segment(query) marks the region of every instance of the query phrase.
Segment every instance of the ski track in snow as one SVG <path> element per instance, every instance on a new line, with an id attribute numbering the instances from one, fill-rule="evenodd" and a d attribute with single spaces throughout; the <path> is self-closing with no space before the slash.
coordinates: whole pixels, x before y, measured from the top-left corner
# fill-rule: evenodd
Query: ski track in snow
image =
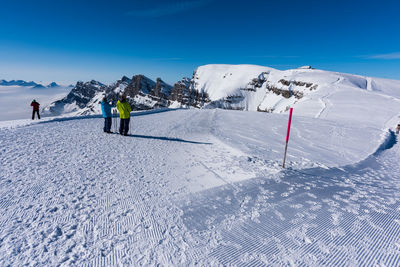
<path id="1" fill-rule="evenodd" d="M 334 90 L 330 90 L 328 93 L 322 96 L 318 99 L 322 106 L 321 110 L 313 117 L 318 118 L 322 118 L 322 117 L 326 118 L 329 112 L 329 110 L 332 106 L 332 104 L 329 100 L 329 97 L 335 92 Z M 337 88 L 338 86 L 344 79 L 343 77 L 339 77 L 337 81 L 331 85 Z M 325 116 L 322 116 L 323 115 Z"/>
<path id="2" fill-rule="evenodd" d="M 107 135 L 101 132 L 103 119 L 74 120 L 41 124 L 14 129 L 0 130 L 1 143 L 0 154 L 0 265 L 100 266 L 175 265 L 238 265 L 245 266 L 268 265 L 379 265 L 394 266 L 400 264 L 400 168 L 399 164 L 400 148 L 392 133 L 388 138 L 391 149 L 382 149 L 357 164 L 336 168 L 288 169 L 280 172 L 278 163 L 265 161 L 230 146 L 226 139 L 220 141 L 216 124 L 217 111 L 207 112 L 203 117 L 196 112 L 173 111 L 175 116 L 169 116 L 168 112 L 132 118 L 132 136 Z M 331 137 L 339 143 L 344 134 L 339 128 Z M 147 117 L 158 116 L 149 122 Z"/>

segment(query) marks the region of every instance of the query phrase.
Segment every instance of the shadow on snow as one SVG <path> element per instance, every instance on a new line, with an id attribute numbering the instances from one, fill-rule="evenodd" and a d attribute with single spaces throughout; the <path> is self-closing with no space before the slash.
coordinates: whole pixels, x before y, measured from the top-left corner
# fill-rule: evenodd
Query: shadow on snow
<path id="1" fill-rule="evenodd" d="M 138 138 L 151 139 L 166 141 L 183 142 L 183 143 L 198 144 L 211 145 L 212 143 L 201 142 L 185 140 L 184 139 L 167 137 L 149 136 L 144 135 L 132 134 L 128 136 L 131 137 Z"/>

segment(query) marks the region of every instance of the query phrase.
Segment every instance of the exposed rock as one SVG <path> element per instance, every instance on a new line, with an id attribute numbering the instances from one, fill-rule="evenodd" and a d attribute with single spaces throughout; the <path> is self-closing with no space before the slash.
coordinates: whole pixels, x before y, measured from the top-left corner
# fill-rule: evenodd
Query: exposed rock
<path id="1" fill-rule="evenodd" d="M 100 92 L 105 92 L 106 86 L 99 82 L 93 80 L 89 82 L 79 81 L 67 96 L 60 100 L 54 102 L 49 106 L 45 108 L 45 113 L 53 115 L 59 115 L 65 112 L 71 112 L 79 110 L 77 109 L 82 109 L 87 108 L 88 103 L 92 101 L 95 96 Z"/>
<path id="2" fill-rule="evenodd" d="M 189 88 L 191 83 L 190 79 L 184 77 L 182 80 L 175 83 L 171 91 L 171 93 L 169 99 L 171 101 L 176 101 L 180 103 L 185 106 L 187 106 L 189 103 L 189 97 L 190 93 L 189 92 Z"/>
<path id="3" fill-rule="evenodd" d="M 278 88 L 268 83 L 267 82 L 266 89 L 272 92 L 277 95 L 281 95 L 285 98 L 290 98 L 291 96 L 295 96 L 295 98 L 300 99 L 304 96 L 303 92 L 298 91 L 294 90 L 287 90 Z"/>
<path id="4" fill-rule="evenodd" d="M 278 81 L 280 82 L 280 83 L 284 85 L 289 86 L 292 84 L 292 85 L 301 86 L 307 86 L 305 87 L 309 88 L 313 86 L 313 83 L 309 83 L 300 81 L 289 81 L 282 79 Z"/>

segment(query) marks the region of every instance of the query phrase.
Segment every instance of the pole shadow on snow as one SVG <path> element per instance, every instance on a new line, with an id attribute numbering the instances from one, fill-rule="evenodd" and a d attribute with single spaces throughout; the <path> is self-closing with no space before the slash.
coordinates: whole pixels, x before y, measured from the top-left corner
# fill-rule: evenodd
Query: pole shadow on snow
<path id="1" fill-rule="evenodd" d="M 164 137 L 152 136 L 140 135 L 136 134 L 132 134 L 128 136 L 131 137 L 137 138 L 152 139 L 165 141 L 169 141 L 186 143 L 195 144 L 212 145 L 212 143 L 202 142 L 193 141 L 181 139 L 179 138 Z"/>

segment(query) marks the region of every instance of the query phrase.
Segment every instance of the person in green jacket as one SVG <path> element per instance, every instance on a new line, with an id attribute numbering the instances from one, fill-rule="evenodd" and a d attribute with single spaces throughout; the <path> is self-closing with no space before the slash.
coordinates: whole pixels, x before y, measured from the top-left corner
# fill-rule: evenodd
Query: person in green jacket
<path id="1" fill-rule="evenodd" d="M 129 127 L 130 117 L 131 107 L 129 103 L 127 102 L 125 93 L 122 96 L 121 94 L 121 99 L 117 102 L 116 106 L 120 115 L 120 126 L 119 131 L 121 135 L 127 136 L 129 131 Z"/>

